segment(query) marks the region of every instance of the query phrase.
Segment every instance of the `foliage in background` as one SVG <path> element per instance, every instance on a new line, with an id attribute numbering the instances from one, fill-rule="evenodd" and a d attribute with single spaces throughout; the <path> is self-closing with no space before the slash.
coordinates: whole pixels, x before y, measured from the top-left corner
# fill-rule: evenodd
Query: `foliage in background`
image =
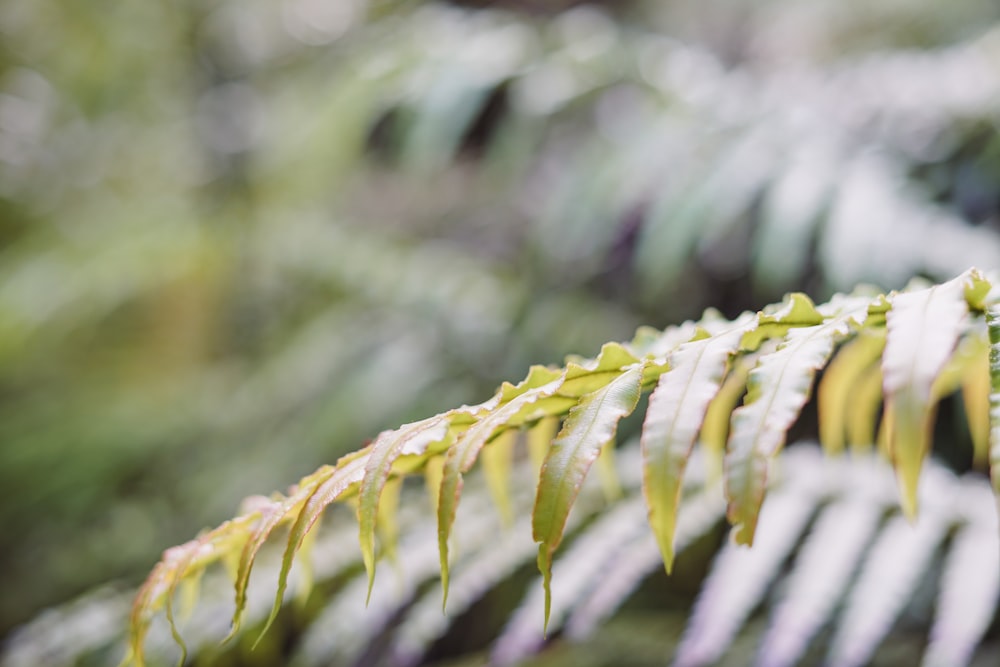
<path id="1" fill-rule="evenodd" d="M 463 10 L 430 3 L 344 1 L 334 12 L 308 1 L 125 5 L 41 0 L 0 9 L 0 478 L 3 482 L 0 629 L 27 619 L 37 609 L 112 576 L 139 577 L 162 547 L 224 518 L 247 491 L 276 488 L 353 448 L 379 430 L 482 396 L 525 367 L 625 337 L 640 321 L 663 326 L 717 305 L 729 316 L 802 288 L 822 300 L 863 280 L 898 288 L 914 273 L 945 279 L 971 265 L 998 266 L 996 228 L 1000 160 L 994 116 L 1000 94 L 995 4 L 978 0 L 871 7 L 862 2 L 738 3 L 726 12 L 638 2 L 611 15 L 589 7 L 546 14 Z"/>

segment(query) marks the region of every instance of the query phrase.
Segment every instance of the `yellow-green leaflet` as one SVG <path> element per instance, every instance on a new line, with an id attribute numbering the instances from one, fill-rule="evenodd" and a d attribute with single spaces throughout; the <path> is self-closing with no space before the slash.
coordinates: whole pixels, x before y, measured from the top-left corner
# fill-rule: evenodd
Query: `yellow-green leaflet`
<path id="1" fill-rule="evenodd" d="M 449 450 L 444 465 L 437 508 L 438 528 L 438 542 L 441 566 L 443 597 L 443 604 L 446 604 L 449 580 L 448 561 L 448 542 L 461 494 L 463 483 L 462 475 L 470 469 L 482 448 L 498 429 L 509 423 L 515 416 L 532 407 L 537 401 L 552 396 L 560 387 L 563 381 L 563 374 L 539 366 L 533 368 L 527 379 L 515 387 L 506 386 L 500 391 L 501 405 L 486 414 L 466 431 Z"/>
<path id="2" fill-rule="evenodd" d="M 885 342 L 885 330 L 881 327 L 863 328 L 855 339 L 844 345 L 828 365 L 817 390 L 820 441 L 827 454 L 842 454 L 847 439 L 848 423 L 857 416 L 857 411 L 852 408 L 851 403 L 859 389 L 859 384 L 881 355 Z"/>
<path id="3" fill-rule="evenodd" d="M 745 327 L 737 327 L 726 333 L 708 338 L 701 338 L 679 346 L 668 358 L 669 369 L 662 374 L 649 402 L 641 438 L 643 458 L 643 490 L 646 500 L 650 523 L 660 549 L 667 572 L 671 571 L 674 556 L 673 539 L 685 468 L 710 403 L 719 391 L 729 359 L 738 349 Z"/>
<path id="4" fill-rule="evenodd" d="M 725 462 L 725 490 L 728 503 L 727 516 L 734 527 L 736 541 L 741 544 L 752 544 L 758 516 L 766 487 L 769 461 L 783 446 L 787 431 L 791 427 L 808 398 L 816 371 L 824 366 L 837 342 L 848 335 L 852 326 L 864 320 L 871 299 L 861 297 L 846 300 L 839 313 L 824 322 L 822 316 L 814 309 L 815 316 L 823 323 L 789 329 L 781 346 L 775 351 L 762 357 L 750 374 L 744 405 L 733 412 L 729 447 Z"/>
<path id="5" fill-rule="evenodd" d="M 308 533 L 314 525 L 325 508 L 333 502 L 356 488 L 361 482 L 370 457 L 371 447 L 345 456 L 338 461 L 336 467 L 330 470 L 327 478 L 316 487 L 296 517 L 291 529 L 283 556 L 278 581 L 276 593 L 270 614 L 257 640 L 258 643 L 275 619 L 282 604 L 289 574 L 295 557 Z"/>
<path id="6" fill-rule="evenodd" d="M 536 474 L 540 471 L 548 450 L 558 431 L 560 422 L 559 417 L 554 416 L 541 419 L 527 431 L 527 445 L 529 457 Z"/>
<path id="7" fill-rule="evenodd" d="M 561 541 L 567 517 L 587 473 L 603 446 L 613 438 L 619 421 L 635 409 L 641 393 L 643 364 L 634 364 L 604 386 L 583 396 L 578 405 L 571 410 L 560 432 L 551 447 L 541 470 L 537 494 L 532 516 L 533 539 L 539 543 L 538 565 L 543 577 L 545 592 L 545 622 L 547 626 L 551 602 L 551 557 Z"/>
<path id="8" fill-rule="evenodd" d="M 930 448 L 931 428 L 935 406 L 933 386 L 956 346 L 968 314 L 967 292 L 976 293 L 984 281 L 977 271 L 970 271 L 946 283 L 922 290 L 894 294 L 890 299 L 892 308 L 887 314 L 887 341 L 882 359 L 883 379 L 886 408 L 887 440 L 890 454 L 896 467 L 900 485 L 903 511 L 912 519 L 916 514 L 919 476 L 923 460 Z"/>
<path id="9" fill-rule="evenodd" d="M 747 356 L 735 356 L 729 364 L 729 369 L 719 390 L 707 408 L 699 437 L 699 444 L 706 458 L 706 467 L 709 479 L 714 482 L 721 479 L 723 460 L 729 431 L 730 417 L 739 400 L 744 394 L 749 373 L 752 366 Z"/>
<path id="10" fill-rule="evenodd" d="M 371 446 L 371 451 L 364 467 L 364 474 L 359 491 L 358 518 L 359 526 L 359 541 L 365 566 L 369 580 L 369 596 L 374 582 L 375 564 L 375 529 L 377 521 L 379 501 L 393 464 L 404 452 L 404 448 L 408 448 L 408 454 L 420 454 L 431 444 L 442 440 L 448 435 L 450 413 L 445 413 L 422 421 L 407 425 L 396 430 L 382 433 Z"/>
<path id="11" fill-rule="evenodd" d="M 870 452 L 876 441 L 876 426 L 878 422 L 878 414 L 882 404 L 882 372 L 880 362 L 876 362 L 867 368 L 858 379 L 853 393 L 849 395 L 846 407 L 846 437 L 852 453 Z"/>
<path id="12" fill-rule="evenodd" d="M 989 397 L 991 389 L 991 381 L 989 359 L 990 348 L 988 338 L 981 336 L 977 336 L 971 339 L 973 350 L 971 351 L 970 368 L 961 387 L 964 406 L 974 450 L 973 462 L 976 467 L 985 465 L 989 459 L 989 434 L 990 430 Z"/>
<path id="13" fill-rule="evenodd" d="M 384 486 L 379 503 L 376 527 L 381 547 L 386 558 L 391 562 L 395 561 L 399 529 L 397 515 L 403 480 L 402 476 L 389 477 Z"/>
<path id="14" fill-rule="evenodd" d="M 509 485 L 515 447 L 519 436 L 519 431 L 515 429 L 508 429 L 497 436 L 483 449 L 480 455 L 483 471 L 491 497 L 505 528 L 510 528 L 514 520 L 513 508 L 511 504 Z"/>

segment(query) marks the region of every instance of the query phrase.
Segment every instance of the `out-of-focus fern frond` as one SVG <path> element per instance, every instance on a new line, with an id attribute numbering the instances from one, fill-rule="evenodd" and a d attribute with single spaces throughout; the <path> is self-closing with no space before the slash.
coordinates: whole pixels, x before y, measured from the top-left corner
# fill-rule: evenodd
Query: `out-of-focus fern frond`
<path id="1" fill-rule="evenodd" d="M 929 461 L 921 490 L 921 517 L 915 525 L 906 522 L 896 502 L 897 493 L 890 469 L 872 454 L 830 460 L 805 443 L 780 456 L 754 547 L 750 551 L 725 541 L 715 560 L 685 633 L 666 638 L 677 664 L 707 665 L 747 641 L 739 635 L 750 613 L 762 606 L 769 623 L 757 643 L 756 665 L 792 665 L 826 646 L 832 665 L 865 664 L 918 586 L 927 593 L 938 587 L 934 617 L 916 610 L 919 626 L 930 635 L 923 665 L 967 665 L 997 612 L 1000 584 L 996 570 L 1000 539 L 989 486 L 977 475 L 960 479 Z M 479 597 L 510 587 L 512 572 L 534 561 L 528 516 L 503 532 L 481 477 L 473 473 L 455 528 L 462 547 L 455 563 L 448 611 L 442 614 L 438 587 L 425 585 L 438 569 L 436 527 L 416 488 L 405 490 L 399 568 L 380 577 L 366 610 L 367 581 L 357 550 L 342 547 L 356 532 L 338 516 L 334 527 L 319 538 L 311 555 L 318 581 L 325 588 L 322 611 L 310 619 L 293 661 L 293 665 L 352 664 L 365 655 L 374 665 L 424 664 L 433 645 Z M 663 576 L 661 555 L 653 535 L 645 530 L 635 443 L 622 448 L 625 499 L 606 507 L 598 485 L 588 483 L 578 511 L 570 517 L 571 546 L 555 555 L 550 640 L 542 634 L 544 594 L 539 577 L 533 582 L 503 632 L 483 635 L 497 664 L 515 664 L 552 645 L 585 644 L 648 577 Z M 126 612 L 120 593 L 86 600 L 32 624 L 16 635 L 3 653 L 3 667 L 74 664 L 80 657 L 121 650 Z M 719 485 L 707 480 L 700 456 L 691 462 L 678 523 L 676 551 L 680 554 L 698 537 L 714 533 L 725 512 Z M 206 655 L 225 630 L 227 576 L 219 570 L 206 576 L 202 603 L 182 625 L 190 649 Z M 151 664 L 170 664 L 172 637 L 166 623 L 155 623 L 146 646 Z M 267 591 L 251 591 L 246 617 L 255 628 L 265 620 L 271 601 Z M 531 508 L 530 477 L 513 475 L 513 503 L 519 513 Z M 106 631 L 81 640 L 71 629 L 96 617 L 105 618 Z M 256 585 L 276 576 L 280 561 L 273 552 L 262 558 Z M 838 629 L 833 637 L 813 638 L 828 625 Z M 944 565 L 915 580 L 927 565 L 941 560 Z M 54 621 L 66 632 L 53 631 Z"/>

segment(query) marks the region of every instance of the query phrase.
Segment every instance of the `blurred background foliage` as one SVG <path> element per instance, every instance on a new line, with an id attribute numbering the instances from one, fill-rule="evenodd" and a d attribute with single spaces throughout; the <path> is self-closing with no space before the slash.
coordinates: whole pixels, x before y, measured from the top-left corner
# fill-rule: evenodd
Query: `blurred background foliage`
<path id="1" fill-rule="evenodd" d="M 1000 7 L 993 0 L 652 2 L 337 0 L 234 0 L 135 2 L 32 0 L 0 6 L 0 480 L 5 496 L 0 508 L 0 636 L 45 608 L 108 580 L 137 582 L 162 550 L 233 514 L 241 497 L 280 488 L 389 427 L 489 395 L 501 380 L 520 378 L 530 363 L 558 363 L 567 352 L 593 353 L 602 341 L 628 338 L 640 323 L 663 326 L 717 307 L 731 316 L 803 289 L 819 300 L 864 280 L 895 289 L 915 274 L 942 280 L 971 266 L 1000 267 Z"/>

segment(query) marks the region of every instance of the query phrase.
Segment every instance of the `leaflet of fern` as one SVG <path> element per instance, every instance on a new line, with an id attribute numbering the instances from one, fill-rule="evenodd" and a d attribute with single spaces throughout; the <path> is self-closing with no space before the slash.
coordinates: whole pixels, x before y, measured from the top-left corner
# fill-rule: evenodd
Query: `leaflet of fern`
<path id="1" fill-rule="evenodd" d="M 505 528 L 510 528 L 514 522 L 514 510 L 510 496 L 510 480 L 515 451 L 515 446 L 519 440 L 519 430 L 510 429 L 497 435 L 480 454 L 481 465 L 489 492 L 502 523 Z"/>
<path id="2" fill-rule="evenodd" d="M 867 300 L 860 298 L 843 307 L 844 311 L 823 324 L 790 330 L 779 350 L 763 356 L 751 373 L 744 405 L 733 412 L 730 441 L 725 464 L 726 495 L 728 501 L 727 516 L 735 529 L 735 538 L 739 544 L 752 544 L 758 516 L 766 487 L 769 461 L 783 446 L 787 431 L 791 427 L 808 398 L 816 371 L 825 365 L 837 341 L 849 334 L 851 325 L 861 321 L 867 313 Z"/>
<path id="3" fill-rule="evenodd" d="M 448 432 L 449 425 L 449 414 L 445 413 L 380 435 L 373 444 L 364 468 L 364 474 L 359 491 L 358 518 L 359 526 L 359 540 L 362 554 L 369 580 L 369 592 L 374 581 L 375 567 L 375 531 L 381 494 L 394 462 L 403 452 L 403 448 L 409 443 L 416 453 L 433 443 L 444 439 Z"/>
<path id="4" fill-rule="evenodd" d="M 745 328 L 740 327 L 718 336 L 696 340 L 680 346 L 669 358 L 669 370 L 661 375 L 657 387 L 650 397 L 641 439 L 643 455 L 643 488 L 649 512 L 649 521 L 657 540 L 667 572 L 671 571 L 674 555 L 673 540 L 685 469 L 699 431 L 710 403 L 719 391 L 729 358 L 737 351 Z"/>
<path id="5" fill-rule="evenodd" d="M 850 405 L 866 372 L 879 358 L 885 343 L 884 329 L 880 327 L 870 327 L 862 330 L 854 340 L 843 346 L 826 368 L 817 392 L 817 402 L 819 417 L 820 442 L 829 454 L 838 454 L 843 451 L 850 422 L 859 416 L 858 411 L 852 410 Z"/>
<path id="6" fill-rule="evenodd" d="M 914 517 L 917 509 L 917 489 L 922 462 L 929 449 L 935 404 L 933 386 L 956 346 L 967 317 L 968 307 L 965 296 L 967 288 L 978 288 L 984 281 L 978 272 L 970 271 L 946 283 L 923 290 L 893 294 L 890 299 L 892 308 L 887 314 L 887 339 L 882 361 L 884 393 L 886 398 L 886 417 L 888 445 L 900 481 L 902 508 L 909 518 Z"/>
<path id="7" fill-rule="evenodd" d="M 295 518 L 288 539 L 282 560 L 274 602 L 269 616 L 259 637 L 263 636 L 275 619 L 283 601 L 289 575 L 294 559 L 307 535 L 327 506 L 356 488 L 362 481 L 366 465 L 369 461 L 371 449 L 362 450 L 363 455 L 348 455 L 339 460 L 336 468 L 332 470 L 328 478 L 317 486 Z"/>
<path id="8" fill-rule="evenodd" d="M 165 597 L 175 589 L 177 581 L 192 576 L 214 562 L 242 551 L 248 544 L 252 544 L 255 532 L 265 514 L 265 508 L 256 508 L 248 513 L 226 522 L 196 539 L 167 551 L 139 589 L 130 616 L 129 651 L 122 663 L 131 663 L 140 667 L 144 666 L 143 645 L 153 615 L 164 605 Z M 355 461 L 367 457 L 368 448 L 343 456 L 336 466 L 325 466 L 300 481 L 288 498 L 276 500 L 268 507 L 279 515 L 278 524 L 293 519 L 323 482 L 330 479 L 341 466 L 348 467 Z M 246 580 L 253 565 L 256 549 L 252 546 L 246 557 L 246 565 L 240 565 L 236 581 L 237 603 L 234 620 L 238 619 L 245 605 Z"/>
<path id="9" fill-rule="evenodd" d="M 448 563 L 448 541 L 460 498 L 463 484 L 462 475 L 471 468 L 482 448 L 498 429 L 509 423 L 513 417 L 541 399 L 552 396 L 562 385 L 564 378 L 563 374 L 535 366 L 526 380 L 516 387 L 506 385 L 500 392 L 502 405 L 488 413 L 466 431 L 448 452 L 445 461 L 437 506 L 438 522 L 438 540 L 442 579 L 443 605 L 447 600 L 449 578 Z"/>
<path id="10" fill-rule="evenodd" d="M 614 437 L 618 422 L 634 410 L 640 397 L 643 366 L 640 362 L 627 368 L 608 384 L 584 396 L 576 407 L 571 410 L 562 429 L 551 447 L 541 470 L 537 495 L 532 515 L 533 539 L 539 543 L 538 562 L 546 594 L 545 621 L 547 625 L 551 601 L 551 557 L 561 541 L 567 517 L 589 469 L 599 454 L 601 448 Z"/>

